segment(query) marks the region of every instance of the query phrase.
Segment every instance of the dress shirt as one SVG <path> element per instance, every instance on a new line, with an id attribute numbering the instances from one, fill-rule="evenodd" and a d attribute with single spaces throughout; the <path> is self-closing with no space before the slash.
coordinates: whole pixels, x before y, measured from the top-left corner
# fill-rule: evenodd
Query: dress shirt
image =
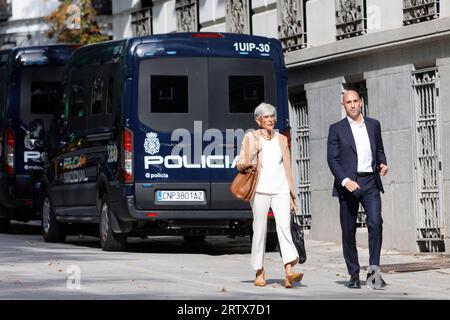
<path id="1" fill-rule="evenodd" d="M 352 132 L 355 141 L 358 161 L 357 168 L 357 172 L 373 172 L 372 167 L 372 152 L 369 138 L 367 130 L 363 116 L 362 118 L 362 122 L 358 124 L 358 123 L 347 116 Z M 342 186 L 345 186 L 345 184 L 349 179 L 347 176 L 342 182 Z"/>

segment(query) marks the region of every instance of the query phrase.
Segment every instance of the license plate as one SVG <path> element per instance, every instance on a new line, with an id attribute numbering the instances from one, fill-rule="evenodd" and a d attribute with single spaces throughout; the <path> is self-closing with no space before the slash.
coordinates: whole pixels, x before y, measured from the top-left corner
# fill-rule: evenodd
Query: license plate
<path id="1" fill-rule="evenodd" d="M 157 190 L 156 193 L 156 202 L 205 202 L 205 192 L 203 191 L 179 190 L 172 190 L 168 191 L 162 190 Z"/>

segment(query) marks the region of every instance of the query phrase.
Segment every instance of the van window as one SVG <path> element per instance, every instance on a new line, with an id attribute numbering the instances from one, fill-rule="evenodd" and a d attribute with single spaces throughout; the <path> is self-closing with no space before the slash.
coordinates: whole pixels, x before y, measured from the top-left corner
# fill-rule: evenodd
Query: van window
<path id="1" fill-rule="evenodd" d="M 253 113 L 254 109 L 262 102 L 264 101 L 264 76 L 229 76 L 229 113 Z"/>
<path id="2" fill-rule="evenodd" d="M 188 76 L 169 76 L 151 75 L 151 113 L 188 113 Z"/>
<path id="3" fill-rule="evenodd" d="M 53 114 L 54 110 L 57 105 L 58 101 L 58 96 L 59 82 L 54 82 L 36 81 L 31 83 L 31 114 Z"/>
<path id="4" fill-rule="evenodd" d="M 102 78 L 95 78 L 93 82 L 92 88 L 91 109 L 90 113 L 94 115 L 97 114 L 101 114 L 102 112 L 103 91 L 103 87 L 104 79 Z"/>
<path id="5" fill-rule="evenodd" d="M 106 98 L 107 96 L 106 107 L 106 114 L 112 114 L 113 104 L 113 95 L 114 83 L 112 78 L 111 77 L 108 81 L 107 91 Z"/>
<path id="6" fill-rule="evenodd" d="M 77 81 L 72 84 L 72 92 L 70 110 L 70 117 L 83 117 L 83 109 L 85 96 L 84 81 Z"/>

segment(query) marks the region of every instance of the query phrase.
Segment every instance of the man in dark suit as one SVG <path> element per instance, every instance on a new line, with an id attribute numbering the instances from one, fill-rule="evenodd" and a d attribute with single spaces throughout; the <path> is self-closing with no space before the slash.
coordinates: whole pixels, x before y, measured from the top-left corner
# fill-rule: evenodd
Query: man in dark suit
<path id="1" fill-rule="evenodd" d="M 382 140 L 380 122 L 374 119 L 362 116 L 361 111 L 362 102 L 359 95 L 356 91 L 350 90 L 344 93 L 342 97 L 342 104 L 347 115 L 344 119 L 330 126 L 327 144 L 327 160 L 330 169 L 335 178 L 332 195 L 339 198 L 340 208 L 340 220 L 342 232 L 343 253 L 350 277 L 349 288 L 360 288 L 359 273 L 360 269 L 356 244 L 356 238 L 357 214 L 360 202 L 364 208 L 367 218 L 367 224 L 369 239 L 369 265 L 379 267 L 382 241 L 382 224 L 380 191 L 384 192 L 380 176 L 387 175 L 388 169 Z M 380 277 L 382 287 L 387 285 Z"/>

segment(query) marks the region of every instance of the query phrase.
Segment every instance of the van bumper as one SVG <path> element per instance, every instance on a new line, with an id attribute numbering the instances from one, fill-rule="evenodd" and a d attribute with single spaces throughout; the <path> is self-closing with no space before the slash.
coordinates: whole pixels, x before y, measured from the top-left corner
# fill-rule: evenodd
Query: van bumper
<path id="1" fill-rule="evenodd" d="M 225 219 L 234 220 L 244 220 L 253 219 L 253 215 L 251 210 L 217 210 L 199 209 L 167 210 L 140 210 L 136 209 L 134 196 L 128 196 L 123 198 L 125 203 L 120 206 L 126 210 L 121 210 L 122 214 L 118 212 L 118 218 L 122 220 L 145 220 L 150 221 L 184 219 L 196 219 L 201 220 L 208 219 L 215 220 L 213 219 L 221 220 Z"/>
<path id="2" fill-rule="evenodd" d="M 39 217 L 35 214 L 37 206 L 37 199 L 33 199 L 33 191 L 34 185 L 32 179 L 29 175 L 24 175 L 8 176 L 4 174 L 0 176 L 0 205 L 6 210 L 0 210 L 0 217 L 4 217 L 26 221 L 37 218 Z M 16 197 L 20 194 L 20 198 Z"/>

